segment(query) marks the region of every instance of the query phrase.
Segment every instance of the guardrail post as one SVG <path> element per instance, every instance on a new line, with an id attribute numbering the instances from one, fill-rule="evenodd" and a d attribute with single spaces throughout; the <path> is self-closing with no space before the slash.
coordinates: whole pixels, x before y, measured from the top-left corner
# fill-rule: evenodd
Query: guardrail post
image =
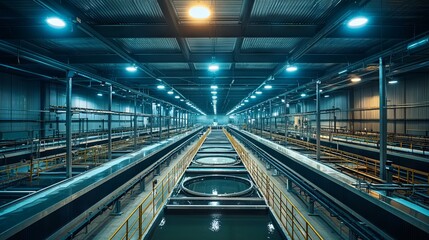
<path id="1" fill-rule="evenodd" d="M 140 238 L 143 234 L 142 227 L 142 205 L 139 205 L 139 214 L 138 218 L 139 222 L 139 236 Z"/>

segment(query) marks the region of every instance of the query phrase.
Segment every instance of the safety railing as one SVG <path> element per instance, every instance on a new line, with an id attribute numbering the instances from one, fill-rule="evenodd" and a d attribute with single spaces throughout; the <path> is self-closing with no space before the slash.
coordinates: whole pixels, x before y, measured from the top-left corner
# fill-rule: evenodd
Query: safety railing
<path id="1" fill-rule="evenodd" d="M 293 240 L 296 239 L 323 239 L 323 238 L 298 209 L 283 192 L 280 187 L 276 185 L 264 171 L 263 172 L 256 162 L 252 160 L 247 151 L 225 130 L 223 130 L 231 143 L 258 187 L 264 196 L 268 205 L 269 205 L 273 212 L 279 220 L 282 226 Z"/>
<path id="2" fill-rule="evenodd" d="M 166 175 L 160 182 L 154 180 L 152 183 L 152 190 L 131 213 L 126 219 L 112 235 L 109 239 L 139 239 L 149 228 L 155 219 L 158 213 L 162 208 L 167 199 L 177 182 L 182 176 L 203 143 L 210 130 L 208 130 L 191 150 L 181 159 L 177 163 Z"/>
<path id="3" fill-rule="evenodd" d="M 375 159 L 370 158 L 360 155 L 324 146 L 320 146 L 321 151 L 326 154 L 330 156 L 335 157 L 339 162 L 338 164 L 342 166 L 350 166 L 358 172 L 362 172 L 370 175 L 374 178 L 378 178 L 380 171 L 379 165 L 379 161 Z M 391 164 L 392 177 L 397 181 L 403 183 L 412 184 L 429 183 L 429 172 L 425 172 L 395 164 Z M 289 142 L 303 147 L 309 150 L 316 151 L 316 144 L 288 137 L 287 140 Z M 279 135 L 273 134 L 274 138 L 278 140 L 284 141 L 286 137 Z"/>

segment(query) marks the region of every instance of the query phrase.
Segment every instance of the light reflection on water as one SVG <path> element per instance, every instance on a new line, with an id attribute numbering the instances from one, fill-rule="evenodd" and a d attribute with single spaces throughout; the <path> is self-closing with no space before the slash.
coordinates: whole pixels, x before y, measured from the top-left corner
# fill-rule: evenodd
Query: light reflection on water
<path id="1" fill-rule="evenodd" d="M 218 232 L 220 230 L 221 224 L 221 214 L 211 214 L 212 218 L 209 229 L 213 232 Z"/>

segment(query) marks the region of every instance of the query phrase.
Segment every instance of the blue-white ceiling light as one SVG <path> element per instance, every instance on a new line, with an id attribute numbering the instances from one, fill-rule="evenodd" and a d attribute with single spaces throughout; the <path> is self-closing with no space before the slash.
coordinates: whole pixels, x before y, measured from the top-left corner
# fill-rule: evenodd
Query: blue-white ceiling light
<path id="1" fill-rule="evenodd" d="M 247 99 L 245 99 L 244 102 L 246 102 L 246 103 L 250 101 Z"/>
<path id="2" fill-rule="evenodd" d="M 174 91 L 172 90 L 168 91 L 167 93 L 170 95 L 174 94 Z"/>
<path id="3" fill-rule="evenodd" d="M 176 95 L 175 98 L 177 99 L 181 99 L 179 98 L 181 97 Z"/>
<path id="4" fill-rule="evenodd" d="M 262 91 L 256 91 L 255 93 L 259 95 L 262 94 Z"/>
<path id="5" fill-rule="evenodd" d="M 265 84 L 264 89 L 272 89 L 272 86 L 270 85 L 266 85 Z"/>
<path id="6" fill-rule="evenodd" d="M 307 95 L 304 93 L 303 93 L 299 96 L 304 97 Z"/>
<path id="7" fill-rule="evenodd" d="M 256 97 L 257 96 L 254 95 L 250 96 L 250 98 L 255 99 Z"/>
<path id="8" fill-rule="evenodd" d="M 216 90 L 214 89 L 218 89 L 218 86 L 214 85 L 213 85 L 209 88 Z"/>
<path id="9" fill-rule="evenodd" d="M 158 85 L 157 88 L 158 89 L 162 90 L 166 88 L 165 87 L 164 85 Z"/>
<path id="10" fill-rule="evenodd" d="M 219 69 L 219 65 L 215 64 L 210 64 L 208 68 L 209 71 L 214 72 L 218 71 Z"/>
<path id="11" fill-rule="evenodd" d="M 101 93 L 97 93 L 97 96 L 103 96 L 103 94 Z"/>
<path id="12" fill-rule="evenodd" d="M 217 91 L 211 91 L 211 94 L 216 95 L 217 93 Z"/>
<path id="13" fill-rule="evenodd" d="M 368 19 L 365 17 L 359 16 L 361 17 L 357 17 L 353 18 L 347 22 L 347 26 L 350 28 L 359 28 L 364 26 L 368 23 Z"/>
<path id="14" fill-rule="evenodd" d="M 131 72 L 136 72 L 137 71 L 137 67 L 135 66 L 128 66 L 127 68 L 126 66 L 126 71 Z"/>
<path id="15" fill-rule="evenodd" d="M 388 83 L 391 84 L 397 84 L 398 82 L 398 80 L 389 80 Z"/>
<path id="16" fill-rule="evenodd" d="M 46 19 L 46 22 L 50 27 L 60 29 L 66 27 L 67 24 L 66 23 L 63 19 L 56 17 L 50 17 Z"/>
<path id="17" fill-rule="evenodd" d="M 286 71 L 289 72 L 294 72 L 298 70 L 299 69 L 295 66 L 293 65 L 289 65 L 286 67 Z"/>

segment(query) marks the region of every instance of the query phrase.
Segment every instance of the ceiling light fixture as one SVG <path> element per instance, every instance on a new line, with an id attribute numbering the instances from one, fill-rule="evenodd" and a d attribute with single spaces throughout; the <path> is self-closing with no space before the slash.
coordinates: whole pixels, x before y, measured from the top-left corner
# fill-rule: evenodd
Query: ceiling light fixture
<path id="1" fill-rule="evenodd" d="M 250 101 L 247 99 L 245 99 L 244 102 L 246 102 L 246 103 Z"/>
<path id="2" fill-rule="evenodd" d="M 352 79 L 351 77 L 351 82 L 360 82 L 361 80 L 361 78 L 359 77 L 353 77 Z"/>
<path id="3" fill-rule="evenodd" d="M 211 91 L 211 94 L 216 95 L 217 93 L 217 91 Z"/>
<path id="4" fill-rule="evenodd" d="M 163 85 L 158 85 L 157 88 L 158 89 L 163 90 L 161 89 L 165 89 L 165 86 Z"/>
<path id="5" fill-rule="evenodd" d="M 303 93 L 299 96 L 304 97 L 307 95 L 304 93 Z"/>
<path id="6" fill-rule="evenodd" d="M 398 82 L 398 80 L 389 80 L 388 83 L 391 84 L 397 84 Z"/>
<path id="7" fill-rule="evenodd" d="M 325 98 L 329 98 L 331 96 L 329 95 L 324 95 Z"/>
<path id="8" fill-rule="evenodd" d="M 63 28 L 67 25 L 65 21 L 63 19 L 56 17 L 50 17 L 46 19 L 47 24 L 50 26 L 50 27 L 59 29 Z"/>
<path id="9" fill-rule="evenodd" d="M 218 71 L 219 69 L 219 65 L 215 64 L 210 64 L 208 68 L 209 71 L 214 72 Z"/>
<path id="10" fill-rule="evenodd" d="M 135 66 L 130 66 L 126 67 L 126 70 L 129 72 L 136 72 L 137 71 L 137 67 Z"/>
<path id="11" fill-rule="evenodd" d="M 270 85 L 266 85 L 265 84 L 264 89 L 272 89 L 272 86 Z"/>
<path id="12" fill-rule="evenodd" d="M 254 95 L 250 96 L 250 98 L 255 99 L 256 97 L 257 96 Z"/>
<path id="13" fill-rule="evenodd" d="M 175 96 L 176 99 L 180 99 L 180 96 Z"/>
<path id="14" fill-rule="evenodd" d="M 175 92 L 171 90 L 167 92 L 169 95 L 175 94 L 173 93 Z"/>
<path id="15" fill-rule="evenodd" d="M 351 19 L 351 20 L 348 21 L 347 26 L 350 28 L 358 28 L 363 26 L 367 24 L 368 23 L 368 19 L 365 17 L 363 17 L 359 16 L 361 17 L 356 17 Z"/>
<path id="16" fill-rule="evenodd" d="M 294 72 L 298 70 L 298 68 L 296 66 L 292 65 L 288 65 L 286 69 L 287 72 Z"/>
<path id="17" fill-rule="evenodd" d="M 263 92 L 259 91 L 254 92 L 259 95 L 259 94 L 263 94 L 261 93 Z"/>
<path id="18" fill-rule="evenodd" d="M 103 96 L 103 94 L 101 93 L 97 93 L 97 96 Z"/>
<path id="19" fill-rule="evenodd" d="M 218 86 L 214 85 L 213 85 L 209 88 L 214 89 L 218 89 Z"/>
<path id="20" fill-rule="evenodd" d="M 191 7 L 189 11 L 190 16 L 196 19 L 204 19 L 208 18 L 211 14 L 209 8 L 203 5 L 198 5 Z"/>

